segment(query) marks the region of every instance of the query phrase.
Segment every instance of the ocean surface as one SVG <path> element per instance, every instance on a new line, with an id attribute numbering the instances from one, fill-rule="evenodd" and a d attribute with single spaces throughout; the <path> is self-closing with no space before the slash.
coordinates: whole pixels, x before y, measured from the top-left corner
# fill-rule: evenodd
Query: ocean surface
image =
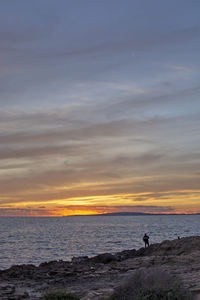
<path id="1" fill-rule="evenodd" d="M 168 239 L 175 239 L 179 236 L 182 237 L 196 235 L 200 235 L 200 215 L 178 215 L 153 216 L 149 216 L 80 216 L 53 218 L 44 218 L 0 217 L 0 269 L 4 269 L 16 264 L 25 264 L 29 263 L 37 265 L 44 261 L 57 260 L 69 260 L 74 256 L 85 256 L 83 255 L 93 256 L 100 253 L 109 252 L 113 253 L 127 249 L 137 249 L 143 246 L 142 236 L 146 232 L 150 237 L 150 243 L 156 243 Z"/>

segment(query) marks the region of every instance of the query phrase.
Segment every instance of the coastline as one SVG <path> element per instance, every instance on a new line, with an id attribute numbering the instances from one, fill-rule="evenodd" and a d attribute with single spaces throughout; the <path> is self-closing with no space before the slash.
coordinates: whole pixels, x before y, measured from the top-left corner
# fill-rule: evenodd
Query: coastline
<path id="1" fill-rule="evenodd" d="M 173 275 L 180 277 L 185 287 L 189 289 L 196 294 L 200 294 L 200 237 L 195 236 L 172 240 L 167 240 L 157 244 L 153 244 L 146 248 L 126 250 L 114 254 L 106 253 L 100 254 L 90 258 L 86 256 L 82 257 L 76 257 L 69 261 L 57 261 L 43 262 L 38 266 L 30 265 L 17 265 L 5 270 L 0 270 L 0 295 L 2 300 L 10 299 L 15 300 L 20 299 L 39 300 L 44 291 L 50 289 L 64 289 L 78 294 L 82 300 L 99 300 L 106 296 L 110 295 L 115 288 L 120 285 L 120 283 L 137 270 L 144 269 L 148 270 L 150 269 L 159 268 Z"/>

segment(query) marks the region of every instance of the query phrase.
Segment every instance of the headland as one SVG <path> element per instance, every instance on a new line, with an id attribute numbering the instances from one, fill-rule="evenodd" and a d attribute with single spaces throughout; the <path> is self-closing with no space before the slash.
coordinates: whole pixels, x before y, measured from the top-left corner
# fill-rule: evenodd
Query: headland
<path id="1" fill-rule="evenodd" d="M 69 261 L 58 261 L 44 262 L 38 266 L 30 265 L 17 265 L 5 270 L 0 270 L 0 292 L 1 300 L 9 300 L 7 299 L 18 300 L 22 299 L 37 300 L 42 299 L 44 291 L 50 289 L 64 289 L 75 293 L 80 296 L 80 300 L 100 300 L 111 294 L 113 290 L 137 270 L 148 270 L 158 268 L 178 277 L 182 280 L 184 286 L 190 290 L 196 295 L 197 299 L 200 294 L 200 236 L 194 236 L 192 237 L 186 237 L 174 240 L 167 240 L 157 244 L 153 244 L 146 248 L 126 250 L 114 254 L 104 253 L 90 258 L 86 256 L 84 257 L 76 257 Z"/>

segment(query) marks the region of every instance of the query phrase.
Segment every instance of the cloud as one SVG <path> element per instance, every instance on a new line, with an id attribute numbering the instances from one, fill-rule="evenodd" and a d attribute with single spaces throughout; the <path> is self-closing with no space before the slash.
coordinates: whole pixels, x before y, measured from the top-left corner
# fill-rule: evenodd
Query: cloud
<path id="1" fill-rule="evenodd" d="M 173 70 L 187 73 L 191 73 L 194 72 L 194 68 L 190 66 L 179 65 L 175 64 L 170 64 L 172 65 L 167 65 L 166 67 Z"/>
<path id="2" fill-rule="evenodd" d="M 119 36 L 119 34 L 115 39 L 115 36 L 110 37 L 105 41 L 99 43 L 96 38 L 97 34 L 94 31 L 90 37 L 90 42 L 74 47 L 69 44 L 66 46 L 55 49 L 55 47 L 48 48 L 48 50 L 37 50 L 26 52 L 31 56 L 37 56 L 38 58 L 47 59 L 57 58 L 59 60 L 63 60 L 63 58 L 73 58 L 89 56 L 91 60 L 93 58 L 97 59 L 97 55 L 113 55 L 117 53 L 125 52 L 130 51 L 130 53 L 135 52 L 140 52 L 146 50 L 150 48 L 155 48 L 160 45 L 170 43 L 178 43 L 185 42 L 186 39 L 190 40 L 199 36 L 200 31 L 200 27 L 189 27 L 187 28 L 183 28 L 162 33 L 160 32 L 152 32 L 150 36 L 133 34 Z M 19 42 L 17 37 L 15 41 Z"/>
<path id="3" fill-rule="evenodd" d="M 0 208 L 0 216 L 12 216 L 21 217 L 19 216 L 32 217 L 49 216 L 54 216 L 53 211 L 46 209 L 42 209 L 22 208 L 6 208 L 4 209 Z"/>
<path id="4" fill-rule="evenodd" d="M 198 149 L 192 147 L 194 143 L 188 144 L 192 137 L 196 138 L 195 129 L 198 133 L 199 114 L 176 117 L 166 116 L 157 118 L 153 117 L 139 118 L 122 118 L 118 120 L 102 120 L 88 117 L 94 108 L 89 107 L 83 112 L 79 107 L 68 114 L 68 109 L 32 112 L 6 113 L 1 112 L 1 128 L 5 128 L 0 136 L 1 147 L 0 154 L 2 170 L 0 179 L 1 197 L 3 203 L 9 203 L 24 202 L 28 199 L 35 202 L 65 200 L 71 198 L 93 196 L 102 196 L 116 194 L 139 193 L 144 192 L 157 193 L 158 197 L 153 197 L 162 200 L 166 198 L 158 193 L 170 191 L 173 196 L 173 190 L 190 189 L 198 189 L 199 183 L 199 154 Z M 140 199 L 145 202 L 148 197 L 138 195 L 138 199 L 133 197 L 134 201 Z M 182 147 L 186 133 L 188 136 L 187 147 Z M 184 135 L 178 136 L 184 128 Z M 83 183 L 87 183 L 84 188 Z M 181 145 L 175 142 L 179 141 Z"/>
<path id="5" fill-rule="evenodd" d="M 25 205 L 26 200 L 41 206 L 53 205 L 59 201 L 72 203 L 78 201 L 100 206 L 101 201 L 113 207 L 125 200 L 127 204 L 139 202 L 154 207 L 156 202 L 160 207 L 163 201 L 168 207 L 175 207 L 171 204 L 172 198 L 189 197 L 182 191 L 199 189 L 199 129 L 199 118 L 200 108 L 198 100 L 200 90 L 196 60 L 198 53 L 198 40 L 200 29 L 196 11 L 188 5 L 181 8 L 183 12 L 177 24 L 177 16 L 173 3 L 160 6 L 158 15 L 151 4 L 144 9 L 141 4 L 131 2 L 124 8 L 127 13 L 122 13 L 121 5 L 117 4 L 118 10 L 113 13 L 113 3 L 105 8 L 103 4 L 93 4 L 88 11 L 88 3 L 80 6 L 66 5 L 65 1 L 55 9 L 54 4 L 34 2 L 31 6 L 24 1 L 21 5 L 10 6 L 6 4 L 2 6 L 0 24 L 1 53 L 0 58 L 1 80 L 0 145 L 0 176 L 1 204 Z M 166 18 L 166 9 L 172 12 L 170 20 Z M 41 210 L 37 214 L 43 214 L 43 208 L 36 207 Z M 91 14 L 92 9 L 99 14 Z M 143 18 L 149 22 L 140 22 Z M 192 18 L 187 17 L 192 12 Z M 195 195 L 191 192 L 196 201 Z"/>
<path id="6" fill-rule="evenodd" d="M 146 53 L 155 49 L 159 51 L 162 46 L 178 44 L 182 49 L 182 42 L 190 41 L 199 36 L 200 29 L 194 26 L 168 31 L 160 32 L 154 29 L 150 34 L 146 32 L 118 31 L 111 31 L 106 28 L 102 28 L 101 39 L 99 32 L 99 27 L 82 33 L 77 35 L 71 36 L 67 30 L 63 32 L 56 32 L 58 23 L 54 24 L 54 18 L 51 18 L 51 22 L 45 19 L 39 25 L 35 23 L 30 26 L 19 26 L 9 28 L 8 24 L 3 24 L 5 29 L 0 31 L 1 45 L 1 52 L 2 62 L 0 63 L 1 69 L 1 103 L 6 106 L 13 103 L 17 104 L 20 102 L 26 106 L 28 101 L 36 101 L 37 97 L 42 97 L 44 103 L 46 98 L 57 97 L 58 91 L 69 89 L 72 85 L 81 81 L 85 82 L 98 80 L 103 78 L 106 82 L 109 73 L 117 70 L 123 74 L 124 67 L 128 68 L 131 59 L 136 74 L 140 72 L 142 62 L 145 58 Z M 138 61 L 130 55 L 134 51 L 136 57 L 143 53 L 143 58 Z M 27 96 L 29 100 L 31 95 L 32 100 L 26 101 Z M 9 80 L 6 79 L 9 74 Z"/>
<path id="7" fill-rule="evenodd" d="M 144 94 L 135 96 L 127 96 L 122 99 L 118 99 L 108 104 L 104 112 L 110 115 L 111 111 L 113 116 L 121 114 L 132 111 L 132 113 L 140 113 L 140 114 L 148 109 L 155 109 L 155 112 L 160 110 L 158 108 L 162 109 L 170 104 L 176 108 L 174 104 L 182 105 L 188 101 L 188 97 L 190 97 L 198 94 L 200 90 L 200 86 L 196 85 L 188 88 L 181 88 L 183 89 L 167 92 L 159 91 L 159 88 L 156 89 Z"/>
<path id="8" fill-rule="evenodd" d="M 38 216 L 36 217 L 43 216 L 60 216 L 69 215 L 73 214 L 77 212 L 77 214 L 89 214 L 94 213 L 98 214 L 114 212 L 132 212 L 155 213 L 163 213 L 168 212 L 166 213 L 173 212 L 173 208 L 165 206 L 144 206 L 140 205 L 136 206 L 91 206 L 83 205 L 85 206 L 77 205 L 68 205 L 70 206 L 64 205 L 66 206 L 58 206 L 53 208 L 48 209 L 44 207 L 34 208 L 0 208 L 0 216 Z"/>

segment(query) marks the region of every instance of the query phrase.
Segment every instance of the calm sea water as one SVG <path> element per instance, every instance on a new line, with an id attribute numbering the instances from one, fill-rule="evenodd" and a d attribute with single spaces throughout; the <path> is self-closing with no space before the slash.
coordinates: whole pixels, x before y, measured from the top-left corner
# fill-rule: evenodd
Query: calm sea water
<path id="1" fill-rule="evenodd" d="M 150 236 L 150 243 L 160 242 L 166 239 L 174 239 L 180 236 L 200 235 L 200 216 L 196 215 L 194 216 L 188 215 L 174 216 L 81 216 L 57 218 L 24 218 L 0 217 L 0 269 L 7 268 L 15 264 L 31 263 L 37 265 L 44 261 L 57 260 L 69 260 L 74 256 L 79 256 L 86 255 L 91 256 L 105 252 L 110 252 L 112 253 L 133 248 L 137 249 L 143 246 L 142 237 L 145 232 Z"/>

